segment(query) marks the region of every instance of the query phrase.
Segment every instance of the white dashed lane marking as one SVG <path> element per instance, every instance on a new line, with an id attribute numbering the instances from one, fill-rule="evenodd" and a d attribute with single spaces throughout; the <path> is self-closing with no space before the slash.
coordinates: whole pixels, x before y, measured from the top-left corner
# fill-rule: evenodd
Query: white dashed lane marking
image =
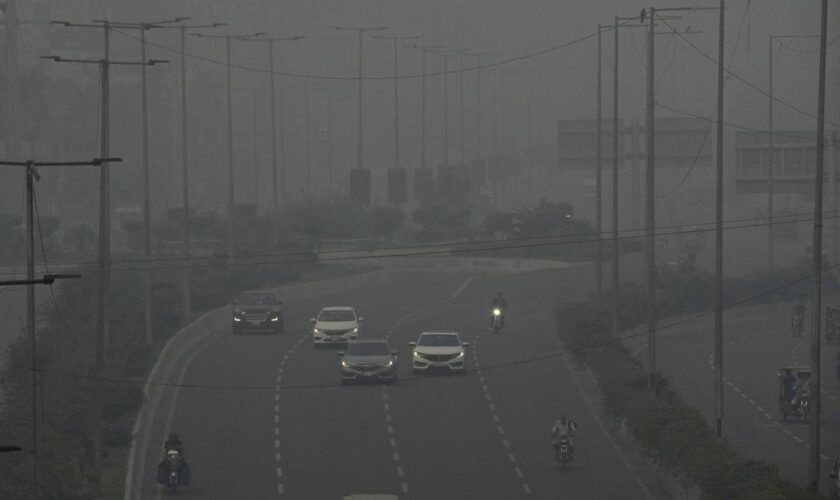
<path id="1" fill-rule="evenodd" d="M 284 368 L 287 361 L 297 348 L 307 337 L 304 335 L 291 345 L 283 355 L 276 374 L 274 390 L 273 421 L 274 424 L 273 431 L 275 437 L 274 442 L 275 454 L 274 452 L 275 469 L 277 480 L 277 494 L 282 497 L 285 493 L 285 486 L 283 482 L 284 475 L 282 465 L 282 456 L 279 450 L 281 446 L 279 437 L 281 432 L 279 425 L 281 404 L 280 406 L 282 386 Z"/>
<path id="2" fill-rule="evenodd" d="M 502 425 L 502 420 L 498 413 L 489 387 L 480 367 L 479 356 L 477 352 L 481 338 L 486 334 L 488 330 L 484 330 L 476 336 L 473 342 L 474 351 L 473 360 L 485 398 L 490 415 L 495 425 L 502 444 L 507 451 L 507 458 L 511 462 L 514 474 L 518 478 L 522 488 L 526 495 L 531 495 L 531 490 L 529 485 L 526 481 L 521 468 L 518 464 L 516 456 L 510 451 L 512 447 L 510 441 L 506 438 L 504 429 Z"/>
<path id="3" fill-rule="evenodd" d="M 768 412 L 744 391 L 730 380 L 724 377 L 724 381 L 734 392 L 742 397 L 748 404 L 752 406 L 762 415 L 768 420 L 773 423 L 767 426 L 777 427 L 797 442 L 803 445 L 807 449 L 811 447 L 800 437 L 793 434 L 790 430 L 786 428 L 779 422 Z M 751 338 L 755 338 L 760 337 L 758 333 L 727 341 L 724 345 L 728 346 L 739 342 L 743 342 Z M 804 341 L 795 347 L 792 352 L 792 356 L 794 360 L 794 365 L 798 355 L 798 351 L 804 345 Z M 714 371 L 714 353 L 710 353 L 708 358 L 709 368 Z M 829 458 L 821 455 L 822 460 L 829 460 Z M 834 396 L 829 395 L 830 398 L 837 400 Z M 826 391 L 820 390 L 824 393 Z"/>

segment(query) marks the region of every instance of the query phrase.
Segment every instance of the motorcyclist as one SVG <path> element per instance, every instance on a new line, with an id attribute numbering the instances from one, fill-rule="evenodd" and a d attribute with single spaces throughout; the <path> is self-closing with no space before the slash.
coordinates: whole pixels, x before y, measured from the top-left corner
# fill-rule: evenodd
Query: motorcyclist
<path id="1" fill-rule="evenodd" d="M 810 386 L 808 377 L 799 377 L 795 384 L 793 388 L 794 392 L 794 396 L 791 404 L 795 407 L 799 406 L 800 400 L 804 397 L 809 397 L 809 392 Z"/>
<path id="2" fill-rule="evenodd" d="M 491 310 L 498 308 L 501 312 L 500 317 L 500 321 L 503 326 L 505 322 L 505 316 L 507 305 L 507 301 L 502 292 L 498 291 L 495 297 L 491 300 L 490 305 Z M 492 317 L 491 319 L 491 325 L 492 323 Z"/>
<path id="3" fill-rule="evenodd" d="M 567 438 L 569 447 L 569 459 L 573 461 L 575 448 L 573 438 L 577 428 L 577 423 L 570 419 L 564 414 L 553 424 L 551 432 L 554 439 L 553 446 L 555 454 L 555 458 L 559 458 L 560 444 L 560 440 L 563 438 Z"/>

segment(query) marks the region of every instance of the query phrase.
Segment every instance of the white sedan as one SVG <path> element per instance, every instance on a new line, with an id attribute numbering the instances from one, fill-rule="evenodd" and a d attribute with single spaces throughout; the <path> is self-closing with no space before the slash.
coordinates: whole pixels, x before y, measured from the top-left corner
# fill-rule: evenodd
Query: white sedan
<path id="1" fill-rule="evenodd" d="M 462 342 L 457 332 L 448 332 L 429 331 L 421 333 L 416 342 L 408 343 L 413 347 L 412 362 L 413 374 L 435 371 L 447 373 L 451 372 L 462 374 L 466 372 L 465 353 L 464 347 L 470 346 L 468 342 Z"/>
<path id="2" fill-rule="evenodd" d="M 313 325 L 313 345 L 316 347 L 333 344 L 346 344 L 351 340 L 356 340 L 360 338 L 360 325 L 363 321 L 362 317 L 357 316 L 354 307 L 344 307 L 325 307 L 319 312 L 318 316 L 310 320 Z"/>

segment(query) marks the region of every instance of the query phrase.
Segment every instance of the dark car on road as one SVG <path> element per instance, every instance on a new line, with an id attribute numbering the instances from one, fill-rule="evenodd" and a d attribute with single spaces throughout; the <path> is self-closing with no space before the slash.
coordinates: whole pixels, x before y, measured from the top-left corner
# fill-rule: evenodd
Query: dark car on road
<path id="1" fill-rule="evenodd" d="M 234 334 L 240 333 L 247 330 L 254 330 L 269 331 L 275 333 L 283 333 L 284 327 L 283 305 L 272 292 L 264 291 L 243 291 L 232 302 L 233 313 L 232 318 L 232 330 Z"/>
<path id="2" fill-rule="evenodd" d="M 343 385 L 355 381 L 380 381 L 392 383 L 397 379 L 397 351 L 392 351 L 390 346 L 386 340 L 365 339 L 367 340 L 349 340 L 346 350 L 338 353 L 342 358 L 341 364 L 342 380 Z"/>

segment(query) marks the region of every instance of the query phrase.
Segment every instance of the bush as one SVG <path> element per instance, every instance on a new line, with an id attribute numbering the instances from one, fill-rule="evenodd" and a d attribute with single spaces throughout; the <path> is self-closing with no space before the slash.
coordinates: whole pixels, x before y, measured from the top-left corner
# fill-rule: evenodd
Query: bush
<path id="1" fill-rule="evenodd" d="M 744 458 L 724 441 L 717 440 L 705 420 L 697 410 L 681 404 L 670 391 L 660 391 L 654 396 L 647 389 L 646 375 L 640 365 L 620 343 L 612 342 L 608 318 L 590 302 L 560 306 L 556 311 L 558 332 L 565 345 L 594 372 L 603 395 L 605 411 L 617 422 L 623 422 L 647 455 L 676 475 L 699 487 L 706 498 L 725 500 L 784 499 L 817 500 L 820 496 L 781 479 L 776 466 Z M 663 380 L 658 378 L 658 385 L 664 385 Z"/>

